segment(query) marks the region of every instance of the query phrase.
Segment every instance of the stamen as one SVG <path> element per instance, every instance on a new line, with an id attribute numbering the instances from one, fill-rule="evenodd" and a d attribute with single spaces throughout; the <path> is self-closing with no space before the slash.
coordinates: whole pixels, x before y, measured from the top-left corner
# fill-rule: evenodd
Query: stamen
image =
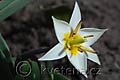
<path id="1" fill-rule="evenodd" d="M 71 50 L 71 47 L 68 43 L 66 44 L 68 49 Z"/>
<path id="2" fill-rule="evenodd" d="M 84 51 L 80 48 L 77 49 L 81 52 L 82 52 Z"/>
<path id="3" fill-rule="evenodd" d="M 97 52 L 93 50 L 85 47 L 81 45 L 79 48 L 80 48 L 80 50 L 89 52 L 94 53 L 95 53 Z"/>
<path id="4" fill-rule="evenodd" d="M 84 38 L 94 37 L 94 35 L 86 35 L 88 36 L 84 36 Z"/>
<path id="5" fill-rule="evenodd" d="M 82 22 L 80 21 L 75 28 L 71 33 L 69 37 L 71 37 L 76 34 L 81 27 Z"/>
<path id="6" fill-rule="evenodd" d="M 81 27 L 82 22 L 80 21 L 75 28 L 73 32 L 73 34 L 76 34 Z"/>

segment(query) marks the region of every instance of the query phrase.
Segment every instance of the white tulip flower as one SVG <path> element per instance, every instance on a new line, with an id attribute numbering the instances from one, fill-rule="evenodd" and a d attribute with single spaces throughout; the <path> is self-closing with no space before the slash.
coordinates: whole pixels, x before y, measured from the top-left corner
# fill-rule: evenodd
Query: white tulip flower
<path id="1" fill-rule="evenodd" d="M 88 59 L 100 65 L 100 62 L 95 50 L 93 50 L 90 46 L 96 42 L 102 35 L 107 29 L 102 29 L 90 28 L 86 28 L 80 29 L 81 27 L 81 15 L 79 7 L 77 2 L 76 1 L 75 5 L 69 25 L 67 22 L 61 20 L 55 19 L 57 18 L 52 17 L 54 25 L 56 35 L 59 42 L 57 45 L 56 45 L 50 50 L 42 57 L 38 59 L 39 61 L 54 60 L 60 59 L 66 56 L 66 54 L 68 58 L 72 65 L 81 73 L 86 77 L 87 77 L 86 70 L 87 72 L 87 59 Z"/>

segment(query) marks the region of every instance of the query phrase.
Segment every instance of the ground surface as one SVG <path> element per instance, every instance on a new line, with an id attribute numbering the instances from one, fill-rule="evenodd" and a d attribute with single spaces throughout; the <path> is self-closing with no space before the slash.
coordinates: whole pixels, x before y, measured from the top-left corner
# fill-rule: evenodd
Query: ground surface
<path id="1" fill-rule="evenodd" d="M 48 14 L 44 11 L 53 8 L 58 7 L 62 5 L 67 5 L 70 9 L 72 12 L 73 5 L 74 0 L 36 0 L 32 3 L 30 4 L 20 11 L 19 11 L 8 18 L 4 21 L 0 23 L 0 31 L 3 35 L 7 42 L 10 48 L 12 54 L 15 56 L 20 54 L 31 49 L 36 49 L 41 46 L 47 46 L 51 47 L 55 45 L 57 42 L 52 23 L 51 17 L 47 15 Z M 120 0 L 79 0 L 79 4 L 82 13 L 83 27 L 89 27 L 102 28 L 106 28 L 110 29 L 103 35 L 101 39 L 99 39 L 97 43 L 95 43 L 93 47 L 98 51 L 98 54 L 102 63 L 101 68 L 101 74 L 96 77 L 96 80 L 119 80 L 120 78 L 120 4 Z M 91 64 L 90 66 L 93 65 L 95 64 Z M 80 80 L 78 79 L 76 78 L 76 80 Z"/>

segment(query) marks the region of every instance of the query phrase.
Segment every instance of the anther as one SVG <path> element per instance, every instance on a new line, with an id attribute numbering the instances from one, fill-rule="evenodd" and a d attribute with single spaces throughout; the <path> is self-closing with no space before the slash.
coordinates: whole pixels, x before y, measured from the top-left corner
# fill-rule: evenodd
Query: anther
<path id="1" fill-rule="evenodd" d="M 82 22 L 80 21 L 75 28 L 71 33 L 69 37 L 71 37 L 76 34 L 81 27 Z"/>
<path id="2" fill-rule="evenodd" d="M 73 31 L 73 34 L 76 34 L 81 27 L 82 22 L 80 21 L 77 25 Z"/>

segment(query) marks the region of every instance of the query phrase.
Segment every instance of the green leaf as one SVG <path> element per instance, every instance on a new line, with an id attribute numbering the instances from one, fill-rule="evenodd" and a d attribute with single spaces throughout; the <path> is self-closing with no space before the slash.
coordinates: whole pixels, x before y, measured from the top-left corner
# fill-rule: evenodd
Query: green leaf
<path id="1" fill-rule="evenodd" d="M 46 62 L 42 64 L 41 65 L 41 72 L 43 76 L 44 80 L 53 80 L 53 75 L 51 71 L 53 67 L 53 66 L 52 62 L 48 61 L 50 62 Z"/>
<path id="2" fill-rule="evenodd" d="M 27 5 L 30 1 L 33 1 L 31 0 L 4 0 L 0 2 L 0 21 L 4 20 L 4 19 L 13 14 L 13 13 Z"/>
<path id="3" fill-rule="evenodd" d="M 54 72 L 53 68 L 54 69 L 52 62 L 48 61 L 50 62 L 44 62 L 46 63 L 42 65 L 42 70 L 44 70 L 44 74 L 45 78 L 44 80 L 71 80 L 69 79 L 65 76 L 57 72 Z"/>
<path id="4" fill-rule="evenodd" d="M 0 3 L 0 10 L 2 10 L 4 8 L 13 1 L 15 0 L 1 0 Z"/>
<path id="5" fill-rule="evenodd" d="M 45 65 L 47 72 L 51 73 L 51 69 L 53 68 L 53 65 L 51 61 L 47 61 L 49 62 L 45 62 Z"/>
<path id="6" fill-rule="evenodd" d="M 27 73 L 30 71 L 30 65 L 27 64 L 29 63 L 24 63 L 21 69 L 22 72 L 26 74 Z"/>
<path id="7" fill-rule="evenodd" d="M 24 77 L 22 77 L 18 75 L 15 77 L 15 80 L 24 80 Z"/>
<path id="8" fill-rule="evenodd" d="M 40 80 L 40 71 L 38 63 L 34 61 L 30 60 L 31 64 L 32 64 L 32 68 L 33 80 Z"/>
<path id="9" fill-rule="evenodd" d="M 71 80 L 69 79 L 65 76 L 59 73 L 53 73 L 54 77 L 54 80 Z"/>
<path id="10" fill-rule="evenodd" d="M 9 49 L 6 43 L 1 34 L 0 35 L 0 55 L 2 55 L 8 59 L 10 59 L 11 55 L 9 53 Z"/>
<path id="11" fill-rule="evenodd" d="M 14 78 L 12 70 L 13 72 L 14 70 L 10 65 L 5 59 L 0 59 L 0 79 L 5 80 L 15 80 L 12 78 Z"/>
<path id="12" fill-rule="evenodd" d="M 5 57 L 4 53 L 0 50 L 0 59 L 5 59 Z"/>
<path id="13" fill-rule="evenodd" d="M 13 67 L 15 67 L 15 65 L 16 57 L 12 57 L 11 60 Z"/>
<path id="14" fill-rule="evenodd" d="M 53 65 L 51 61 L 47 61 L 49 62 L 45 62 L 46 71 L 47 79 L 48 80 L 53 80 L 53 75 L 51 71 L 53 69 Z"/>
<path id="15" fill-rule="evenodd" d="M 22 77 L 28 77 L 31 73 L 32 70 L 30 62 L 26 60 L 27 61 L 20 61 L 17 63 L 15 69 L 16 67 L 16 71 L 17 75 L 21 76 Z"/>

